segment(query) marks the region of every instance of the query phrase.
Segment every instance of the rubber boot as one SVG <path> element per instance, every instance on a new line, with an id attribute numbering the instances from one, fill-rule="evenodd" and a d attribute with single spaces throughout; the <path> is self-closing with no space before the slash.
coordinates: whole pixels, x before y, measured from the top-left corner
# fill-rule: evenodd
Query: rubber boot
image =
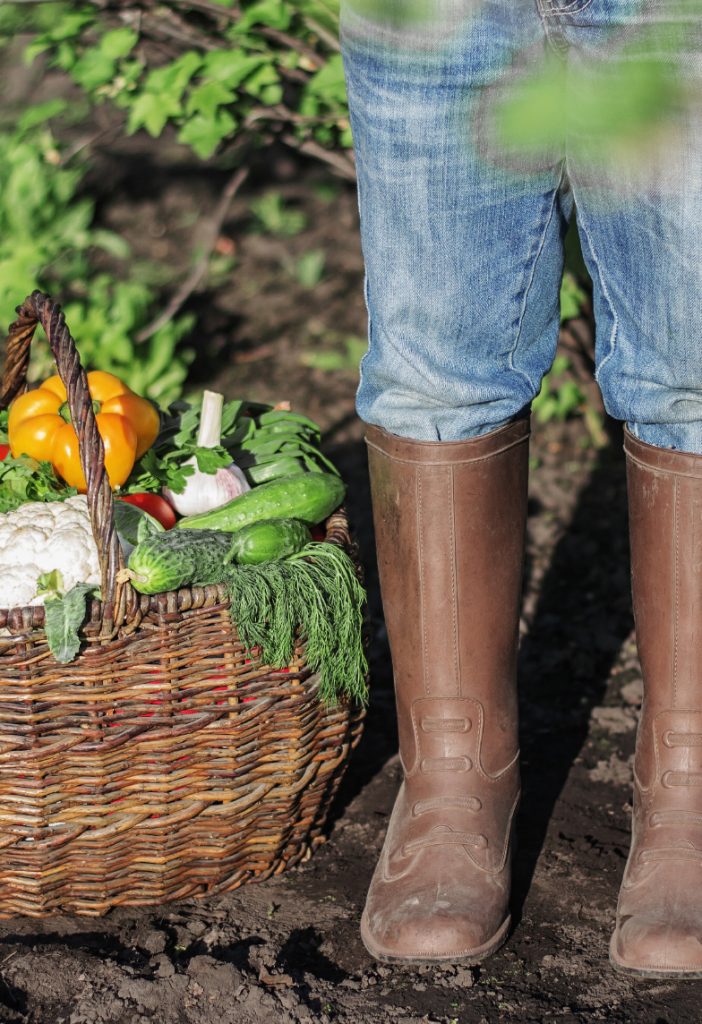
<path id="1" fill-rule="evenodd" d="M 516 667 L 527 492 L 529 421 L 524 418 L 483 436 L 458 442 L 422 442 L 399 437 L 372 425 L 367 431 L 372 500 L 382 599 L 393 664 L 403 779 L 360 923 L 363 942 L 375 958 L 391 961 L 480 961 L 500 946 L 509 932 L 510 858 L 512 825 L 519 798 Z"/>
<path id="2" fill-rule="evenodd" d="M 619 898 L 616 925 L 609 948 L 613 965 L 632 974 L 655 977 L 702 977 L 702 456 L 644 444 L 627 431 L 625 435 L 632 569 L 632 587 L 638 649 L 644 684 L 644 701 L 637 734 L 634 773 L 632 841 Z"/>

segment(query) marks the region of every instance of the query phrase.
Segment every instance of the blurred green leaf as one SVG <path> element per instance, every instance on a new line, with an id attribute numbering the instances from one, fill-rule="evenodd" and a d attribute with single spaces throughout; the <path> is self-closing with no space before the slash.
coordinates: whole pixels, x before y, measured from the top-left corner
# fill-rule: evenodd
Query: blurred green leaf
<path id="1" fill-rule="evenodd" d="M 567 356 L 559 354 L 555 358 L 551 370 L 543 379 L 540 391 L 532 403 L 532 412 L 540 423 L 546 423 L 552 420 L 563 422 L 580 411 L 585 401 L 585 396 L 573 378 L 569 376 L 570 362 Z"/>
<path id="2" fill-rule="evenodd" d="M 138 34 L 130 28 L 120 28 L 105 33 L 101 38 L 99 45 L 100 50 L 108 59 L 117 60 L 126 56 L 130 53 L 138 41 Z"/>
<path id="3" fill-rule="evenodd" d="M 585 292 L 576 279 L 571 273 L 566 272 L 563 277 L 560 292 L 560 317 L 562 322 L 579 316 L 582 310 L 582 307 L 587 297 Z"/>
<path id="4" fill-rule="evenodd" d="M 191 91 L 186 106 L 186 114 L 200 113 L 206 118 L 214 117 L 219 107 L 229 103 L 234 99 L 234 93 L 220 82 L 216 81 L 202 83 Z"/>
<path id="5" fill-rule="evenodd" d="M 282 0 L 257 0 L 257 2 L 249 5 L 235 24 L 235 30 L 237 34 L 246 32 L 252 27 L 260 24 L 283 31 L 289 27 L 291 19 L 291 10 L 289 5 Z"/>
<path id="6" fill-rule="evenodd" d="M 325 270 L 326 258 L 325 252 L 320 249 L 310 249 L 296 260 L 293 269 L 294 277 L 301 286 L 308 289 L 312 289 L 318 285 L 322 278 Z"/>
<path id="7" fill-rule="evenodd" d="M 269 191 L 251 201 L 250 210 L 258 222 L 259 228 L 271 234 L 289 237 L 297 234 L 306 227 L 306 215 L 301 211 L 289 208 L 285 203 L 281 194 L 275 191 Z"/>
<path id="8" fill-rule="evenodd" d="M 577 64 L 552 57 L 545 60 L 540 68 L 525 77 L 516 77 L 496 94 L 494 116 L 498 145 L 507 156 L 515 151 L 530 156 L 564 152 L 567 138 L 568 151 L 573 160 L 615 161 L 647 150 L 656 134 L 671 124 L 686 102 L 686 90 L 680 68 L 679 53 L 666 51 L 659 58 L 650 55 L 639 39 L 636 53 L 626 48 L 606 54 L 606 59 Z"/>
<path id="9" fill-rule="evenodd" d="M 233 117 L 225 110 L 219 110 L 216 114 L 208 116 L 198 115 L 187 121 L 178 136 L 179 141 L 190 145 L 198 155 L 203 159 L 210 157 L 224 138 L 230 134 L 235 127 L 236 123 Z"/>
<path id="10" fill-rule="evenodd" d="M 347 336 L 336 349 L 308 350 L 302 354 L 301 361 L 305 366 L 325 371 L 357 372 L 361 358 L 366 353 L 368 346 L 367 339 L 355 336 Z"/>
<path id="11" fill-rule="evenodd" d="M 27 108 L 18 119 L 17 126 L 19 132 L 24 132 L 43 124 L 47 121 L 64 113 L 69 103 L 63 99 L 56 98 Z"/>

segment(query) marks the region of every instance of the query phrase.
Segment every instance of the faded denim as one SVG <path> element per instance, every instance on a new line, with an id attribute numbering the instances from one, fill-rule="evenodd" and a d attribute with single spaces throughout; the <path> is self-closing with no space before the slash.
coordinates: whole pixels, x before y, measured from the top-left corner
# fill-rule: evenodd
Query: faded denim
<path id="1" fill-rule="evenodd" d="M 431 0 L 433 16 L 408 26 L 358 13 L 349 2 L 342 14 L 342 46 L 356 156 L 370 344 L 361 362 L 357 402 L 358 416 L 396 434 L 421 440 L 461 440 L 499 428 L 527 409 L 554 359 L 559 326 L 559 286 L 563 268 L 563 238 L 575 205 L 583 253 L 593 280 L 596 323 L 596 374 L 608 412 L 648 444 L 702 453 L 702 105 L 697 88 L 702 77 L 702 32 L 699 8 L 656 0 Z M 637 39 L 655 23 L 662 31 L 684 21 L 685 45 L 672 58 L 695 99 L 676 112 L 662 145 L 652 145 L 648 158 L 631 165 L 598 154 L 574 103 L 559 146 L 534 158 L 495 151 L 489 117 L 495 97 L 551 55 L 573 67 L 605 75 L 621 45 L 635 49 Z"/>

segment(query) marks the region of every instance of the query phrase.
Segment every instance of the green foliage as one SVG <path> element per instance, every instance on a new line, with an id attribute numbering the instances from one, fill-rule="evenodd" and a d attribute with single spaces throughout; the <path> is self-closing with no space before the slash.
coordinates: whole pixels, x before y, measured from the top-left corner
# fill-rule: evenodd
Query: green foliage
<path id="1" fill-rule="evenodd" d="M 442 12 L 436 0 L 348 0 L 349 7 L 356 13 L 372 20 L 399 27 L 408 24 L 412 25 L 422 22 L 430 22 L 435 18 L 440 17 Z"/>
<path id="2" fill-rule="evenodd" d="M 562 323 L 581 314 L 582 308 L 587 296 L 580 280 L 570 271 L 566 271 L 561 282 L 560 297 L 560 318 Z"/>
<path id="3" fill-rule="evenodd" d="M 586 396 L 570 374 L 570 361 L 566 356 L 557 355 L 551 369 L 545 376 L 539 393 L 532 403 L 532 410 L 538 421 L 544 423 L 554 419 L 561 422 L 578 415 L 582 415 L 593 441 L 598 444 L 602 430 L 598 412 L 587 405 Z M 562 323 L 582 315 L 584 304 L 587 298 L 585 283 L 588 279 L 579 246 L 577 233 L 573 222 L 566 238 L 566 270 L 561 281 L 560 296 L 560 319 Z"/>
<path id="4" fill-rule="evenodd" d="M 250 210 L 256 219 L 257 227 L 268 234 L 290 237 L 300 233 L 306 227 L 306 218 L 303 212 L 286 206 L 284 199 L 279 192 L 271 190 L 250 202 Z"/>
<path id="5" fill-rule="evenodd" d="M 353 335 L 340 338 L 333 348 L 328 348 L 309 350 L 302 354 L 301 360 L 306 366 L 325 371 L 357 372 L 360 360 L 367 350 L 368 344 L 365 338 Z"/>
<path id="6" fill-rule="evenodd" d="M 640 173 L 650 162 L 651 151 L 657 149 L 663 160 L 674 136 L 675 126 L 681 112 L 695 109 L 699 101 L 685 68 L 685 19 L 675 24 L 672 10 L 668 27 L 653 23 L 632 34 L 622 44 L 615 35 L 604 47 L 600 61 L 568 62 L 553 54 L 508 84 L 500 93 L 494 110 L 497 139 L 505 153 L 519 152 L 533 158 L 565 151 L 566 142 L 571 159 L 600 170 L 605 165 L 622 168 L 641 161 Z M 687 0 L 688 15 L 698 20 L 702 12 L 701 0 Z"/>
<path id="7" fill-rule="evenodd" d="M 45 630 L 48 645 L 55 659 L 61 663 L 70 663 L 79 652 L 81 642 L 79 631 L 86 617 L 88 597 L 97 596 L 100 590 L 89 584 L 80 583 L 64 594 L 53 593 L 45 602 Z"/>
<path id="8" fill-rule="evenodd" d="M 0 514 L 14 510 L 26 502 L 40 502 L 63 501 L 77 493 L 76 489 L 70 487 L 58 479 L 50 462 L 36 460 L 24 455 L 14 458 L 9 455 L 0 463 Z"/>
<path id="9" fill-rule="evenodd" d="M 64 70 L 95 104 L 109 100 L 125 112 L 127 133 L 143 130 L 158 138 L 169 124 L 175 129 L 179 140 L 204 160 L 233 143 L 265 145 L 283 128 L 286 142 L 299 149 L 311 142 L 331 149 L 351 146 L 341 59 L 336 41 L 339 0 L 244 0 L 236 6 L 229 0 L 190 5 L 167 0 L 154 12 L 141 3 L 72 4 L 62 2 L 37 7 L 34 38 L 26 49 L 28 61 L 43 53 L 51 66 Z M 50 6 L 54 17 L 47 23 L 44 7 Z M 16 16 L 26 30 L 27 19 Z M 348 160 L 348 176 L 352 176 L 352 163 Z"/>
<path id="10" fill-rule="evenodd" d="M 572 378 L 565 376 L 570 368 L 570 362 L 566 356 L 558 355 L 554 361 L 551 371 L 543 380 L 541 390 L 532 403 L 532 411 L 541 424 L 554 420 L 563 422 L 581 410 L 586 397 Z"/>
<path id="11" fill-rule="evenodd" d="M 64 303 L 66 318 L 79 345 L 82 358 L 88 366 L 95 366 L 118 375 L 137 393 L 148 396 L 165 406 L 181 394 L 194 352 L 177 347 L 181 339 L 194 325 L 194 317 L 187 315 L 165 324 L 145 342 L 135 344 L 134 339 L 154 311 L 155 293 L 139 280 L 119 281 L 106 274 L 99 274 L 91 278 L 86 299 Z"/>
<path id="12" fill-rule="evenodd" d="M 205 160 L 232 147 L 266 146 L 276 139 L 329 161 L 350 178 L 354 167 L 345 152 L 351 145 L 342 62 L 337 39 L 340 0 L 194 0 L 164 0 L 155 7 L 136 0 L 96 0 L 82 3 L 6 4 L 0 7 L 0 39 L 21 31 L 34 34 L 26 50 L 28 61 L 43 53 L 50 66 L 63 70 L 94 104 L 110 101 L 124 112 L 127 133 L 144 130 L 156 138 L 170 125 L 181 142 Z M 579 64 L 552 57 L 496 93 L 496 128 L 506 150 L 541 154 L 562 148 L 567 134 L 571 149 L 585 139 L 589 155 L 611 157 L 640 152 L 679 112 L 693 104 L 682 63 L 688 28 L 699 20 L 702 0 L 680 0 L 664 24 L 652 22 L 621 40 L 616 33 L 606 41 L 600 64 Z M 443 15 L 435 0 L 348 0 L 350 11 L 381 22 L 430 24 Z"/>
<path id="13" fill-rule="evenodd" d="M 184 317 L 166 324 L 142 345 L 133 340 L 155 310 L 158 294 L 140 280 L 126 275 L 123 281 L 109 274 L 94 272 L 92 257 L 100 249 L 126 266 L 131 250 L 119 236 L 94 226 L 94 201 L 81 192 L 86 166 L 65 156 L 48 122 L 64 112 L 65 102 L 58 100 L 28 108 L 13 131 L 0 132 L 0 144 L 5 158 L 0 163 L 0 323 L 7 324 L 14 318 L 14 309 L 34 287 L 47 291 L 60 300 L 85 365 L 116 372 L 135 390 L 165 403 L 180 395 L 191 354 L 176 348 L 192 321 Z M 48 346 L 34 345 L 29 377 L 34 381 L 55 372 Z"/>
<path id="14" fill-rule="evenodd" d="M 320 249 L 310 249 L 297 259 L 292 268 L 293 276 L 302 287 L 310 290 L 315 288 L 320 282 L 324 274 L 326 262 L 326 256 L 324 251 Z"/>
<path id="15" fill-rule="evenodd" d="M 367 666 L 362 637 L 363 609 L 366 598 L 352 561 L 342 548 L 327 542 L 311 542 L 295 555 L 260 565 L 242 565 L 231 569 L 226 582 L 231 604 L 231 614 L 243 643 L 251 651 L 258 648 L 263 662 L 275 667 L 286 666 L 292 657 L 299 625 L 306 640 L 306 658 L 312 670 L 319 673 L 320 696 L 325 703 L 334 703 L 344 696 L 364 703 L 368 698 L 366 678 Z"/>

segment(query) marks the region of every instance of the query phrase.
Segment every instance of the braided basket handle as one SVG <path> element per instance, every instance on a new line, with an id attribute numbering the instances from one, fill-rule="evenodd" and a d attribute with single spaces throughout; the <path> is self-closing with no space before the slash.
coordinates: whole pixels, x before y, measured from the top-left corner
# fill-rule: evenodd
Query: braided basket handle
<path id="1" fill-rule="evenodd" d="M 10 325 L 6 346 L 5 365 L 0 390 L 0 408 L 6 408 L 14 397 L 25 388 L 31 341 L 39 322 L 44 329 L 62 381 L 66 388 L 70 415 L 78 436 L 81 465 L 87 484 L 87 500 L 93 535 L 97 546 L 102 576 L 102 636 L 112 635 L 125 619 L 129 598 L 134 596 L 128 584 L 117 584 L 117 572 L 124 566 L 122 550 L 115 530 L 112 491 L 104 464 L 104 447 L 97 425 L 88 386 L 87 376 L 59 305 L 43 292 L 35 291 L 16 310 L 19 318 Z"/>

